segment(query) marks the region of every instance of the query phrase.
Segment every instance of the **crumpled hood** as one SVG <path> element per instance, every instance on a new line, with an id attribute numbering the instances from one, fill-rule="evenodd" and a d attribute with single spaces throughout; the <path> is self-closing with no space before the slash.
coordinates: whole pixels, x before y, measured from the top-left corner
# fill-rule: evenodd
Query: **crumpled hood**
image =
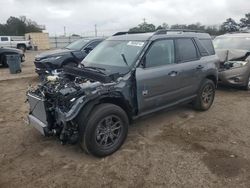
<path id="1" fill-rule="evenodd" d="M 44 52 L 36 56 L 36 59 L 42 59 L 46 57 L 47 59 L 47 57 L 56 56 L 64 55 L 74 51 L 75 50 L 63 49 L 55 49 L 57 50 L 52 50 Z"/>
<path id="2" fill-rule="evenodd" d="M 246 50 L 230 49 L 218 49 L 217 48 L 216 53 L 219 58 L 221 64 L 222 63 L 229 61 L 240 60 L 244 60 L 250 55 L 250 51 Z"/>

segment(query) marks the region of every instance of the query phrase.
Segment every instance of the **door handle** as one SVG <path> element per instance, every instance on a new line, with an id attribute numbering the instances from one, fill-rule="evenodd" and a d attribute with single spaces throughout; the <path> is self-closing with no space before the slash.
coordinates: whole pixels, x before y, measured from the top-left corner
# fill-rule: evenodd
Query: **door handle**
<path id="1" fill-rule="evenodd" d="M 178 72 L 176 71 L 172 71 L 167 74 L 172 77 L 177 76 Z"/>
<path id="2" fill-rule="evenodd" d="M 199 65 L 195 68 L 198 70 L 205 68 L 203 67 L 205 66 L 200 65 Z"/>

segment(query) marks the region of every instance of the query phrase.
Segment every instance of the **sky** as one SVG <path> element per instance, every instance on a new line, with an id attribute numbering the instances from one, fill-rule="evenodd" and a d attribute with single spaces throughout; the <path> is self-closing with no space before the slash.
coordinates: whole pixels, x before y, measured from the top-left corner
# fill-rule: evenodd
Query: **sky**
<path id="1" fill-rule="evenodd" d="M 125 31 L 132 27 L 134 27 L 143 22 L 144 17 L 148 23 L 152 23 L 157 26 L 162 24 L 164 22 L 170 25 L 175 24 L 189 24 L 199 22 L 206 25 L 216 25 L 220 24 L 228 18 L 231 17 L 237 21 L 250 11 L 250 0 L 121 0 L 39 0 L 0 0 L 1 5 L 0 16 L 0 23 L 5 23 L 10 16 L 24 16 L 35 21 L 39 24 L 46 26 L 46 31 L 52 36 L 64 34 L 64 26 L 66 29 L 66 34 L 70 35 L 74 33 L 85 36 L 94 35 L 95 25 L 96 24 L 98 35 L 109 35 L 118 31 Z"/>

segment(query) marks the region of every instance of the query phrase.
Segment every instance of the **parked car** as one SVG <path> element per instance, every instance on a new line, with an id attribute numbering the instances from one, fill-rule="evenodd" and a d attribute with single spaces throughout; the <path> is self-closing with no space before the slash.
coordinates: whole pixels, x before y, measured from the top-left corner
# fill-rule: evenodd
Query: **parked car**
<path id="1" fill-rule="evenodd" d="M 217 82 L 218 72 L 217 67 L 218 59 L 213 50 L 211 54 L 207 49 L 213 49 L 210 34 L 185 31 L 160 30 L 154 33 L 140 34 L 132 34 L 120 33 L 104 41 L 93 50 L 82 62 L 82 67 L 64 67 L 63 74 L 47 77 L 47 80 L 35 88 L 28 91 L 27 95 L 30 108 L 30 112 L 28 116 L 30 124 L 39 130 L 45 136 L 57 135 L 63 143 L 74 143 L 78 141 L 84 150 L 96 156 L 101 157 L 109 155 L 119 149 L 126 139 L 129 125 L 131 121 L 148 114 L 184 103 L 192 103 L 195 109 L 203 111 L 208 110 L 211 106 L 214 99 Z"/>
<path id="2" fill-rule="evenodd" d="M 227 34 L 219 36 L 214 39 L 214 44 L 216 51 L 216 52 L 220 59 L 219 80 L 220 82 L 224 84 L 236 86 L 240 86 L 249 91 L 250 87 L 250 33 L 234 33 L 232 34 Z"/>
<path id="3" fill-rule="evenodd" d="M 0 65 L 4 67 L 8 67 L 7 60 L 6 56 L 9 55 L 16 54 L 20 55 L 21 61 L 22 62 L 26 61 L 25 60 L 25 56 L 22 50 L 10 48 L 0 47 Z"/>
<path id="4" fill-rule="evenodd" d="M 82 61 L 89 52 L 95 48 L 98 44 L 104 40 L 104 38 L 84 38 L 73 42 L 65 47 L 61 49 L 51 50 L 40 54 L 35 57 L 35 61 L 34 63 L 36 67 L 35 71 L 41 76 L 43 77 L 44 75 L 49 74 L 54 70 L 61 69 L 64 65 L 76 66 Z"/>
<path id="5" fill-rule="evenodd" d="M 9 36 L 0 36 L 0 47 L 4 47 L 15 48 L 22 50 L 24 53 L 27 49 L 31 49 L 32 47 L 31 42 L 29 41 L 15 41 Z"/>

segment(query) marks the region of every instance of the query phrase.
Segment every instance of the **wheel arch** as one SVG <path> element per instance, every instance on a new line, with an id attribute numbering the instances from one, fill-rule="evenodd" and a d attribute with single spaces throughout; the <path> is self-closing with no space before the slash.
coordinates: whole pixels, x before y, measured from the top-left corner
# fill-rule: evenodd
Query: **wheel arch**
<path id="1" fill-rule="evenodd" d="M 210 74 L 205 77 L 205 78 L 213 81 L 215 85 L 216 87 L 218 82 L 218 77 L 214 76 L 216 75 Z"/>
<path id="2" fill-rule="evenodd" d="M 28 46 L 24 43 L 19 43 L 18 42 L 17 47 L 20 46 L 25 46 L 26 49 L 27 47 Z"/>
<path id="3" fill-rule="evenodd" d="M 104 95 L 92 100 L 88 101 L 87 103 L 82 106 L 75 118 L 75 119 L 78 123 L 80 118 L 81 120 L 82 118 L 85 120 L 87 119 L 93 110 L 96 106 L 104 103 L 108 103 L 113 104 L 118 106 L 122 109 L 123 109 L 125 113 L 126 113 L 130 123 L 132 120 L 132 111 L 130 106 L 123 97 L 119 96 L 121 97 L 108 96 Z"/>

